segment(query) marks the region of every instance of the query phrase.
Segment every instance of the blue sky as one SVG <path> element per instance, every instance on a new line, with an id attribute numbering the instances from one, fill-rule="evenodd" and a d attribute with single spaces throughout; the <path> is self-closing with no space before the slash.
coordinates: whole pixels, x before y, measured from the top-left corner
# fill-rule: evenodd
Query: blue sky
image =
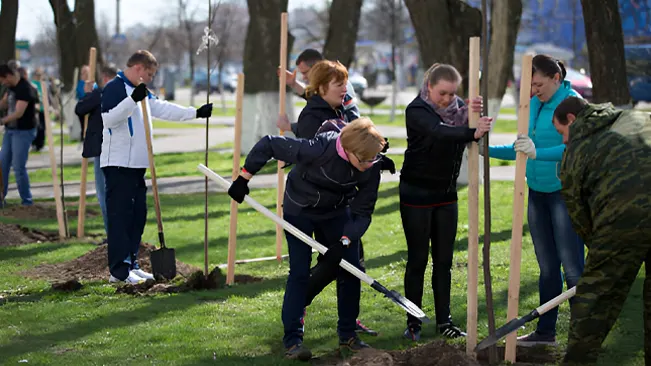
<path id="1" fill-rule="evenodd" d="M 169 14 L 173 12 L 178 2 L 174 0 L 121 0 L 121 29 L 126 29 L 138 23 L 149 24 L 160 22 L 161 14 Z M 32 41 L 39 35 L 43 28 L 42 24 L 53 24 L 53 13 L 48 0 L 20 0 L 16 37 L 20 39 L 28 39 Z M 96 21 L 99 21 L 99 14 L 105 14 L 112 31 L 115 27 L 115 0 L 95 0 Z M 323 6 L 325 0 L 289 0 L 289 10 L 300 6 Z M 207 8 L 207 0 L 189 0 L 192 6 Z M 74 0 L 67 0 L 71 8 L 74 6 Z M 246 0 L 239 0 L 244 4 Z M 158 15 L 152 16 L 155 12 Z"/>

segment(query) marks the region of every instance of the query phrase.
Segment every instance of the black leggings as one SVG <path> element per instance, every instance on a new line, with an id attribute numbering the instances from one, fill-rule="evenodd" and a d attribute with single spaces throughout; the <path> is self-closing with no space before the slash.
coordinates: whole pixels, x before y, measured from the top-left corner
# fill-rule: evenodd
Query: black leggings
<path id="1" fill-rule="evenodd" d="M 408 249 L 408 258 L 404 280 L 405 296 L 415 304 L 422 308 L 422 301 L 425 269 L 427 265 L 431 239 L 431 252 L 433 268 L 431 281 L 434 297 L 435 312 L 437 324 L 443 324 L 451 321 L 450 308 L 451 273 L 454 244 L 456 237 L 458 214 L 458 206 L 456 202 L 440 206 L 430 207 L 420 207 L 401 204 L 400 211 Z M 421 321 L 408 314 L 407 323 L 409 327 L 420 327 Z"/>

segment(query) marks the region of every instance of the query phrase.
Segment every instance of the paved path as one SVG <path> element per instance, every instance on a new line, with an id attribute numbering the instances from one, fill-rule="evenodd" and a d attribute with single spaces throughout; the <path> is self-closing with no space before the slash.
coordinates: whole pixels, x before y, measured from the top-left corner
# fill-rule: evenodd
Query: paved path
<path id="1" fill-rule="evenodd" d="M 205 130 L 201 128 L 180 128 L 176 129 L 154 129 L 154 154 L 205 151 Z M 158 178 L 160 194 L 176 194 L 181 193 L 204 192 L 204 178 L 197 172 L 197 176 L 187 177 Z M 210 129 L 210 146 L 232 141 L 234 137 L 234 131 L 232 127 L 234 117 L 215 117 L 210 121 L 217 126 Z M 75 165 L 81 163 L 81 151 L 79 145 L 65 145 L 63 151 L 63 158 L 65 165 Z M 34 154 L 30 156 L 27 166 L 29 171 L 50 167 L 49 156 L 46 149 L 40 154 Z M 491 167 L 491 180 L 514 180 L 514 167 L 510 166 L 504 167 Z M 271 188 L 276 186 L 277 181 L 275 174 L 256 176 L 251 183 L 251 188 Z M 404 127 L 394 126 L 378 125 L 380 132 L 388 138 L 406 138 L 406 131 Z M 51 183 L 32 184 L 32 193 L 35 198 L 53 198 L 53 193 Z M 79 181 L 74 181 L 65 182 L 64 188 L 66 197 L 79 197 Z M 496 134 L 491 135 L 491 144 L 504 144 L 512 142 L 515 138 L 514 134 Z M 399 180 L 399 173 L 393 175 L 385 173 L 382 182 L 395 182 Z M 9 187 L 7 198 L 19 198 L 14 182 Z M 404 154 L 405 147 L 390 148 L 388 153 L 394 155 Z M 94 181 L 88 181 L 87 186 L 87 195 L 95 195 Z M 215 184 L 210 182 L 210 190 L 215 192 L 220 191 Z M 56 147 L 57 164 L 60 164 L 60 150 Z M 194 120 L 183 123 L 198 123 L 205 124 L 205 120 Z"/>

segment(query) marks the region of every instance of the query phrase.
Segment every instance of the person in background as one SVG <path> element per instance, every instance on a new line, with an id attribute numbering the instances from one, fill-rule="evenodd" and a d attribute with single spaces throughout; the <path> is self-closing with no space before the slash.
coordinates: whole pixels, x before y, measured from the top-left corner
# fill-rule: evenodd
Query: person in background
<path id="1" fill-rule="evenodd" d="M 565 80 L 566 71 L 562 62 L 543 54 L 534 56 L 532 63 L 532 93 L 528 135 L 519 136 L 514 144 L 488 147 L 490 157 L 506 160 L 515 160 L 517 152 L 522 152 L 528 156 L 526 174 L 528 190 L 528 224 L 540 270 L 539 283 L 540 305 L 563 293 L 563 273 L 568 290 L 576 285 L 583 271 L 584 265 L 584 243 L 573 228 L 564 199 L 561 194 L 560 165 L 565 149 L 562 136 L 555 129 L 552 120 L 554 110 L 562 101 L 571 96 L 580 96 L 572 87 L 569 81 Z M 517 342 L 519 346 L 556 345 L 556 325 L 558 314 L 558 307 L 545 313 L 539 318 L 536 330 L 530 334 L 519 337 Z"/>
<path id="2" fill-rule="evenodd" d="M 283 203 L 285 220 L 307 235 L 315 236 L 316 240 L 328 248 L 323 260 L 338 279 L 337 296 L 339 346 L 356 352 L 370 347 L 356 335 L 356 319 L 359 313 L 360 299 L 360 279 L 338 266 L 342 258 L 359 269 L 359 240 L 368 229 L 377 199 L 381 173 L 378 161 L 386 143 L 369 118 L 362 117 L 346 125 L 341 131 L 327 131 L 309 139 L 304 139 L 279 136 L 266 136 L 255 145 L 247 157 L 241 173 L 228 190 L 229 195 L 240 204 L 249 192 L 248 182 L 271 158 L 296 164 L 287 176 L 287 184 Z M 283 303 L 282 316 L 284 327 L 283 341 L 287 358 L 308 361 L 312 355 L 311 351 L 303 345 L 304 327 L 303 318 L 310 277 L 311 247 L 286 231 L 290 260 L 290 266 Z M 341 84 L 343 80 L 339 79 L 336 83 Z"/>
<path id="3" fill-rule="evenodd" d="M 45 120 L 45 114 L 44 107 L 42 102 L 44 97 L 42 91 L 42 82 L 43 72 L 41 69 L 37 69 L 32 72 L 32 77 L 31 84 L 35 87 L 38 94 L 39 99 L 40 103 L 38 105 L 38 117 L 37 134 L 32 144 L 34 151 L 41 151 L 44 146 L 46 141 Z"/>
<path id="4" fill-rule="evenodd" d="M 0 163 L 2 167 L 3 189 L 3 198 L 7 196 L 10 168 L 13 168 L 16 182 L 22 205 L 29 206 L 33 204 L 28 173 L 26 168 L 30 147 L 36 135 L 36 117 L 35 106 L 39 100 L 35 90 L 28 81 L 21 76 L 15 64 L 1 64 L 0 69 L 0 83 L 4 84 L 9 90 L 9 94 L 0 105 L 0 109 L 8 109 L 7 115 L 0 120 L 0 124 L 5 126 L 5 130 L 0 155 Z"/>
<path id="5" fill-rule="evenodd" d="M 145 173 L 149 165 L 145 132 L 144 119 L 139 103 L 144 100 L 152 117 L 166 120 L 179 121 L 209 117 L 212 113 L 212 104 L 207 104 L 197 109 L 190 107 L 184 107 L 160 100 L 148 91 L 146 84 L 151 81 L 158 68 L 158 61 L 149 51 L 139 50 L 130 57 L 123 72 L 119 72 L 116 78 L 107 83 L 103 89 L 101 102 L 103 129 L 100 163 L 105 176 L 106 194 L 106 205 L 108 221 L 108 258 L 110 274 L 109 282 L 139 283 L 155 277 L 139 268 L 138 252 L 147 216 Z M 150 117 L 150 131 L 152 121 Z"/>
<path id="6" fill-rule="evenodd" d="M 425 272 L 430 252 L 433 264 L 431 284 L 433 292 L 437 326 L 439 333 L 448 338 L 464 337 L 465 333 L 453 323 L 450 310 L 451 272 L 458 220 L 457 189 L 456 185 L 466 144 L 480 139 L 491 128 L 492 118 L 481 117 L 477 128 L 468 128 L 468 107 L 456 94 L 462 80 L 460 74 L 453 66 L 445 64 L 435 64 L 426 72 L 419 94 L 406 108 L 407 147 L 400 178 L 399 190 L 401 219 L 407 244 L 407 263 L 404 278 L 405 297 L 421 308 Z M 403 334 L 408 340 L 419 341 L 422 321 L 408 314 L 407 327 Z M 473 111 L 480 112 L 482 104 L 481 96 L 470 102 Z"/>
<path id="7" fill-rule="evenodd" d="M 318 51 L 314 49 L 306 49 L 298 56 L 295 62 L 296 66 L 293 72 L 285 70 L 286 76 L 286 83 L 297 95 L 306 100 L 310 97 L 306 94 L 306 85 L 310 83 L 310 71 L 314 65 L 321 61 L 325 60 L 322 54 Z M 347 122 L 357 119 L 360 115 L 357 105 L 356 96 L 353 85 L 350 80 L 346 79 L 346 91 L 341 103 L 343 110 L 342 118 Z M 277 123 L 279 128 L 288 124 L 289 121 L 286 116 L 280 116 Z M 303 81 L 298 80 L 297 75 L 297 71 L 301 73 Z M 296 134 L 294 130 L 295 124 L 292 124 L 292 132 Z M 278 68 L 278 75 L 280 75 L 281 70 Z"/>
<path id="8" fill-rule="evenodd" d="M 651 114 L 641 111 L 616 109 L 610 104 L 589 104 L 581 98 L 569 97 L 557 106 L 554 113 L 554 124 L 567 147 L 561 168 L 562 193 L 573 225 L 589 249 L 583 274 L 578 281 L 571 311 L 568 345 L 563 364 L 597 364 L 602 344 L 618 318 L 632 286 L 643 264 L 646 263 L 646 275 L 643 292 L 643 314 L 645 365 L 651 365 L 651 193 L 648 188 L 651 184 Z"/>
<path id="9" fill-rule="evenodd" d="M 102 88 L 90 81 L 86 81 L 85 86 L 85 95 L 77 104 L 74 111 L 83 122 L 85 114 L 89 116 L 88 121 L 88 125 L 83 142 L 82 158 L 93 159 L 94 163 L 94 168 L 95 184 L 97 197 L 101 210 L 104 223 L 105 232 L 108 237 L 108 217 L 106 207 L 106 189 L 104 173 L 101 168 L 101 163 L 100 158 L 103 139 L 103 125 L 101 112 Z M 117 76 L 118 69 L 113 65 L 106 65 L 101 69 L 102 86 L 106 85 Z M 101 243 L 107 243 L 108 239 L 106 239 Z"/>

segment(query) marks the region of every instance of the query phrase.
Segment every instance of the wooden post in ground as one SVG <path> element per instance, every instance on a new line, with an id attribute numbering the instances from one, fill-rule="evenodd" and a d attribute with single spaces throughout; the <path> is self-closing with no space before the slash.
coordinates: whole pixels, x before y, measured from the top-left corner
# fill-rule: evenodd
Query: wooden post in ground
<path id="1" fill-rule="evenodd" d="M 78 218 L 77 237 L 80 238 L 84 237 L 85 233 L 85 224 L 86 202 L 87 177 L 88 167 L 88 159 L 84 157 L 82 159 L 81 171 L 80 194 L 79 199 Z M 90 47 L 89 64 L 89 82 L 95 82 L 96 62 L 96 47 Z M 85 138 L 88 125 L 89 116 L 85 114 L 83 126 L 82 138 Z"/>
<path id="2" fill-rule="evenodd" d="M 518 318 L 518 314 L 520 281 L 521 258 L 523 227 L 526 164 L 527 157 L 524 153 L 518 152 L 516 158 L 516 169 L 514 187 L 514 194 L 512 224 L 512 232 L 510 256 L 509 282 L 508 295 L 507 321 Z M 517 130 L 519 134 L 527 135 L 528 133 L 532 71 L 532 55 L 524 55 L 521 64 L 521 75 Z M 505 360 L 515 364 L 516 358 L 516 352 L 517 332 L 513 332 L 506 337 Z"/>
<path id="3" fill-rule="evenodd" d="M 48 144 L 48 152 L 50 161 L 53 185 L 53 191 L 55 200 L 59 235 L 60 238 L 67 238 L 65 227 L 62 198 L 61 197 L 61 188 L 57 174 L 57 165 L 54 148 L 54 144 L 51 123 L 48 111 L 49 107 L 47 79 L 42 77 L 41 82 L 42 92 L 43 94 L 42 103 L 44 111 L 44 119 L 46 132 L 46 136 Z"/>
<path id="4" fill-rule="evenodd" d="M 468 145 L 468 213 L 469 217 L 468 246 L 468 282 L 467 305 L 467 326 L 466 353 L 472 357 L 476 357 L 474 350 L 477 343 L 478 273 L 479 216 L 479 152 L 478 143 L 473 141 Z M 469 92 L 468 97 L 470 101 L 479 96 L 480 37 L 471 37 L 469 41 Z M 476 128 L 480 117 L 479 112 L 469 111 L 469 128 Z"/>
<path id="5" fill-rule="evenodd" d="M 241 147 L 242 123 L 242 110 L 244 87 L 244 74 L 239 72 L 238 77 L 236 104 L 236 108 L 235 131 L 233 157 L 232 182 L 236 180 L 239 174 L 240 167 Z M 238 204 L 235 200 L 231 200 L 230 207 L 230 222 L 228 244 L 227 273 L 226 284 L 231 286 L 234 282 L 234 270 L 236 259 L 237 224 Z"/>
<path id="6" fill-rule="evenodd" d="M 280 66 L 279 95 L 279 115 L 283 117 L 286 113 L 285 103 L 286 99 L 286 76 L 285 71 L 287 67 L 287 12 L 282 12 L 281 15 L 280 53 Z M 277 177 L 277 214 L 279 217 L 283 217 L 282 210 L 282 204 L 284 193 L 285 178 L 282 168 L 284 166 L 284 162 L 278 160 Z M 278 224 L 276 227 L 276 256 L 278 262 L 282 261 L 283 228 Z M 281 136 L 284 134 L 283 131 L 279 131 Z"/>

